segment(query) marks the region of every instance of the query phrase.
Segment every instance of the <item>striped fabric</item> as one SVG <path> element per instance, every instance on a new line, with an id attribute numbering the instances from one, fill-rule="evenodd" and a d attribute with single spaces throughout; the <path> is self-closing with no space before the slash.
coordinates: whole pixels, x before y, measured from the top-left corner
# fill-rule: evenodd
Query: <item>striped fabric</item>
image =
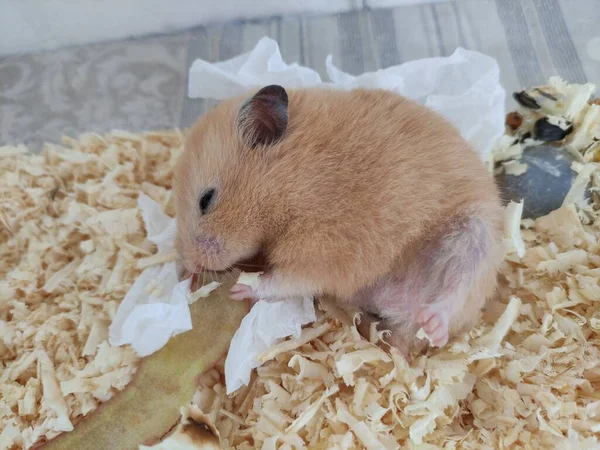
<path id="1" fill-rule="evenodd" d="M 497 59 L 502 71 L 502 82 L 509 91 L 542 83 L 550 76 L 558 75 L 572 82 L 599 81 L 600 62 L 588 54 L 588 43 L 600 34 L 600 0 L 459 0 L 453 1 L 347 13 L 331 17 L 303 17 L 279 18 L 204 28 L 194 31 L 188 54 L 188 63 L 198 58 L 214 61 L 226 59 L 251 49 L 260 37 L 267 35 L 279 41 L 283 58 L 288 62 L 295 61 L 318 70 L 325 79 L 324 61 L 327 54 L 331 53 L 335 63 L 348 73 L 357 74 L 419 58 L 450 55 L 458 46 L 485 53 Z M 206 101 L 185 98 L 181 125 L 189 125 L 206 107 Z"/>
<path id="2" fill-rule="evenodd" d="M 115 127 L 135 130 L 190 125 L 212 102 L 186 98 L 187 71 L 193 59 L 200 58 L 214 62 L 249 51 L 261 37 L 266 35 L 278 40 L 284 60 L 315 68 L 326 79 L 324 62 L 327 55 L 332 53 L 334 63 L 347 72 L 357 74 L 419 58 L 450 55 L 458 46 L 487 53 L 500 63 L 502 82 L 508 91 L 543 83 L 549 76 L 559 75 L 572 82 L 600 81 L 600 0 L 454 0 L 383 9 L 363 10 L 325 17 L 307 16 L 279 17 L 198 28 L 184 33 L 67 49 L 51 53 L 8 57 L 0 61 L 0 144 L 21 141 L 28 143 L 58 139 L 63 132 L 72 134 L 87 130 L 104 131 Z"/>

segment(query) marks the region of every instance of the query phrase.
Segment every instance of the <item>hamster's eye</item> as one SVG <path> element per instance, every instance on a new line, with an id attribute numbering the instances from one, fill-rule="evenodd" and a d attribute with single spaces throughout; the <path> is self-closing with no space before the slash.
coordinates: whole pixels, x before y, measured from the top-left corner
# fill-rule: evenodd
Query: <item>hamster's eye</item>
<path id="1" fill-rule="evenodd" d="M 216 191 L 213 187 L 203 193 L 200 198 L 199 201 L 199 206 L 200 212 L 205 215 L 213 202 Z"/>

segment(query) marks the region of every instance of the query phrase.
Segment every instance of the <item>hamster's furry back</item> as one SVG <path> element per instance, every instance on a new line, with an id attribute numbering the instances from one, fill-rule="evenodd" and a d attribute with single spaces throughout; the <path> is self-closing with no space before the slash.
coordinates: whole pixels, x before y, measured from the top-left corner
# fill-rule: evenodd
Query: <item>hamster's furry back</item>
<path id="1" fill-rule="evenodd" d="M 305 280 L 314 280 L 316 270 L 322 279 L 314 289 L 343 297 L 352 295 L 358 289 L 390 271 L 406 249 L 426 236 L 441 232 L 453 218 L 475 213 L 489 221 L 494 230 L 502 227 L 496 187 L 477 154 L 445 119 L 422 106 L 388 91 L 358 89 L 349 92 L 317 88 L 313 89 L 289 90 L 288 124 L 282 139 L 266 148 L 249 149 L 239 144 L 236 135 L 236 118 L 244 99 L 237 98 L 222 103 L 206 114 L 190 132 L 178 174 L 178 183 L 191 188 L 198 178 L 218 177 L 238 187 L 224 194 L 237 197 L 228 201 L 228 210 L 214 228 L 226 238 L 228 232 L 239 234 L 245 226 L 253 236 L 258 235 L 272 265 L 283 267 Z M 178 212 L 183 221 L 193 221 L 191 206 L 179 203 Z M 207 166 L 217 170 L 220 174 L 206 173 Z"/>

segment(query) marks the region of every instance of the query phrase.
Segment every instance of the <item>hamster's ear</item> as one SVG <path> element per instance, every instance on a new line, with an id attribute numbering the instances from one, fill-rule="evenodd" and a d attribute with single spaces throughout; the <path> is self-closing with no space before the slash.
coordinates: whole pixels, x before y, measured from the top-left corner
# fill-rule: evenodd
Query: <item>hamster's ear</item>
<path id="1" fill-rule="evenodd" d="M 237 117 L 237 127 L 244 142 L 253 148 L 258 146 L 267 145 L 271 145 L 281 138 L 287 128 L 288 114 L 288 97 L 287 93 L 283 87 L 276 85 L 270 85 L 261 89 L 252 97 L 244 102 L 240 108 Z"/>

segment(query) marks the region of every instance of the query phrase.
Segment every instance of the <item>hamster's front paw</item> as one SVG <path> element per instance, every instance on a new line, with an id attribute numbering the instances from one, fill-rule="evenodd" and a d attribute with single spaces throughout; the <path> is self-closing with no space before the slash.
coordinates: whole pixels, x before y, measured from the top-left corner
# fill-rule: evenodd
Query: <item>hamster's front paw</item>
<path id="1" fill-rule="evenodd" d="M 252 286 L 241 284 L 235 284 L 230 290 L 231 293 L 230 297 L 235 300 L 241 301 L 246 300 L 251 300 L 253 304 L 258 301 L 258 296 L 256 290 Z"/>
<path id="2" fill-rule="evenodd" d="M 258 283 L 254 285 L 250 285 L 239 283 L 235 284 L 230 290 L 232 299 L 237 300 L 250 300 L 253 304 L 259 300 L 268 300 L 272 295 L 270 287 L 272 280 L 271 274 L 262 274 L 257 279 Z"/>
<path id="3" fill-rule="evenodd" d="M 252 280 L 253 285 L 239 283 L 233 286 L 230 291 L 231 293 L 230 297 L 235 300 L 250 300 L 254 303 L 258 301 L 275 302 L 283 300 L 292 297 L 303 297 L 314 296 L 314 292 L 305 284 L 295 280 L 290 282 L 288 277 L 279 273 L 268 272 L 260 275 L 257 281 Z"/>

